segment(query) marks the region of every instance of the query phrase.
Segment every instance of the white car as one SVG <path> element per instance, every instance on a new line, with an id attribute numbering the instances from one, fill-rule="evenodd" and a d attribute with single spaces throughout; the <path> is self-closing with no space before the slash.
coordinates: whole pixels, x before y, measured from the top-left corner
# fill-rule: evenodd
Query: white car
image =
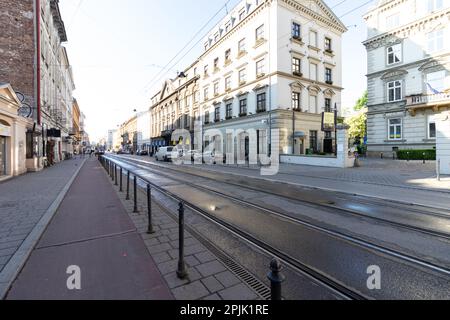
<path id="1" fill-rule="evenodd" d="M 156 152 L 155 157 L 156 161 L 171 161 L 174 156 L 173 152 L 175 148 L 171 147 L 160 147 L 158 151 Z"/>

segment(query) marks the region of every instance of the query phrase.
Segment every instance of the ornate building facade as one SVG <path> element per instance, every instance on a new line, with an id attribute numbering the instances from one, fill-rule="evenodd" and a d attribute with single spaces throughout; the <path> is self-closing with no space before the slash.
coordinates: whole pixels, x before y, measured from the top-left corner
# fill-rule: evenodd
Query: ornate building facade
<path id="1" fill-rule="evenodd" d="M 400 149 L 436 149 L 438 135 L 450 137 L 450 127 L 447 133 L 439 130 L 440 119 L 450 107 L 450 0 L 426 0 L 420 1 L 408 0 L 379 1 L 377 6 L 365 15 L 368 28 L 368 40 L 364 42 L 368 53 L 368 91 L 369 95 L 368 110 L 368 154 L 379 156 L 381 152 L 388 156 Z"/>
<path id="2" fill-rule="evenodd" d="M 241 159 L 250 153 L 267 154 L 274 149 L 283 154 L 304 154 L 310 152 L 334 151 L 326 149 L 325 140 L 334 140 L 334 133 L 324 133 L 321 129 L 323 111 L 332 112 L 336 106 L 340 110 L 342 83 L 341 36 L 347 29 L 323 1 L 267 0 L 241 1 L 204 39 L 204 53 L 176 79 L 166 81 L 162 90 L 152 98 L 152 138 L 155 145 L 174 144 L 170 137 L 175 128 L 185 128 L 193 132 L 195 122 L 201 123 L 201 132 L 217 132 L 208 136 L 190 137 L 190 144 L 199 151 L 212 142 L 216 148 Z M 272 137 L 272 131 L 279 129 L 279 137 Z"/>

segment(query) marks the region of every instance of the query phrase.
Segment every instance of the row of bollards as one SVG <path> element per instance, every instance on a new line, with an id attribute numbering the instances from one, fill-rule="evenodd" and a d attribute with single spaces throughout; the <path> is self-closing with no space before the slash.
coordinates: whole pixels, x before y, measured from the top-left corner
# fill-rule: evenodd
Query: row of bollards
<path id="1" fill-rule="evenodd" d="M 178 214 L 179 220 L 179 258 L 177 271 L 176 273 L 179 279 L 185 279 L 188 277 L 188 273 L 184 258 L 184 247 L 185 207 L 183 202 L 179 202 Z M 282 284 L 285 280 L 285 276 L 281 273 L 282 267 L 281 262 L 277 259 L 273 259 L 270 264 L 270 271 L 267 276 L 271 284 L 271 300 L 282 300 Z M 109 175 L 116 186 L 119 186 L 119 191 L 123 193 L 123 177 L 124 169 L 108 159 L 101 157 L 99 160 Z M 147 182 L 146 194 L 147 194 L 148 234 L 155 234 L 152 221 L 152 191 L 151 184 Z M 137 181 L 138 177 L 134 173 L 133 178 L 134 208 L 133 212 L 138 214 L 137 191 Z M 131 172 L 127 170 L 126 195 L 126 200 L 130 200 L 130 188 Z M 118 168 L 119 170 L 120 177 L 118 175 Z"/>

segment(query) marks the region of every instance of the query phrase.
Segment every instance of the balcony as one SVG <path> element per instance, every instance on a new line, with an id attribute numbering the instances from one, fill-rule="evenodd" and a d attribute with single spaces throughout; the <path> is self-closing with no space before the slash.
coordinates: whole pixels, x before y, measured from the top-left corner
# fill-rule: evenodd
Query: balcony
<path id="1" fill-rule="evenodd" d="M 429 94 L 413 95 L 406 97 L 406 107 L 413 117 L 418 109 L 423 109 L 432 108 L 434 112 L 439 112 L 439 107 L 446 106 L 450 106 L 450 93 L 441 93 L 437 94 Z"/>

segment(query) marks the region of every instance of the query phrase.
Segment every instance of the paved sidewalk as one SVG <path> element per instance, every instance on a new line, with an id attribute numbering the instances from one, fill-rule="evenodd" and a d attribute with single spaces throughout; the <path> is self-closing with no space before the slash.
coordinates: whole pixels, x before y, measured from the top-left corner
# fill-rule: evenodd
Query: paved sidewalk
<path id="1" fill-rule="evenodd" d="M 155 193 L 152 202 L 152 218 L 155 234 L 147 234 L 148 227 L 147 202 L 146 194 L 140 189 L 138 195 L 138 213 L 133 213 L 134 206 L 131 192 L 131 201 L 127 201 L 125 192 L 119 193 L 119 187 L 115 187 L 118 194 L 140 234 L 172 293 L 177 300 L 257 300 L 261 298 L 230 270 L 209 250 L 189 232 L 185 231 L 185 260 L 189 276 L 186 280 L 179 280 L 176 274 L 178 265 L 179 231 L 177 221 L 157 203 L 161 200 L 156 200 Z M 124 192 L 126 187 L 126 178 L 124 174 Z"/>
<path id="2" fill-rule="evenodd" d="M 85 159 L 75 158 L 61 163 L 37 173 L 29 173 L 0 183 L 0 300 L 2 296 L 5 284 L 11 281 L 23 264 L 42 233 L 48 221 L 54 214 L 62 199 Z"/>
<path id="3" fill-rule="evenodd" d="M 62 203 L 55 216 L 8 293 L 7 299 L 93 299 L 98 300 L 137 299 L 168 300 L 173 298 L 156 265 L 146 248 L 144 243 L 107 178 L 102 167 L 96 158 L 87 160 Z M 67 283 L 70 276 L 67 272 L 69 266 L 78 266 L 81 272 L 81 290 L 68 290 Z"/>

